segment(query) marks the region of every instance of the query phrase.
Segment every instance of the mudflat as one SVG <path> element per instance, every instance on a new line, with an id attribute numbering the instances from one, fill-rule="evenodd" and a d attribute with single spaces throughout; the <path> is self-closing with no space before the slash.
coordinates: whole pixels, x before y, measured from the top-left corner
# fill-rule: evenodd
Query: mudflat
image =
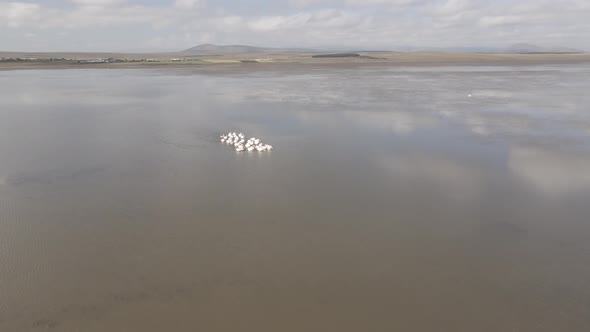
<path id="1" fill-rule="evenodd" d="M 360 53 L 353 57 L 316 57 L 312 54 L 234 54 L 204 55 L 186 55 L 175 53 L 158 53 L 152 54 L 128 53 L 34 53 L 0 52 L 0 57 L 7 59 L 26 59 L 22 61 L 0 61 L 0 69 L 55 68 L 122 68 L 145 67 L 180 67 L 230 64 L 257 65 L 278 63 L 299 64 L 321 64 L 325 65 L 336 64 L 364 64 L 402 66 L 444 66 L 448 65 L 459 66 L 463 65 L 474 66 L 499 65 L 511 66 L 520 65 L 565 64 L 577 64 L 590 63 L 590 54 L 586 53 L 558 54 L 504 54 L 480 53 L 426 52 L 380 52 Z M 103 60 L 111 59 L 111 62 L 87 62 L 98 59 Z"/>

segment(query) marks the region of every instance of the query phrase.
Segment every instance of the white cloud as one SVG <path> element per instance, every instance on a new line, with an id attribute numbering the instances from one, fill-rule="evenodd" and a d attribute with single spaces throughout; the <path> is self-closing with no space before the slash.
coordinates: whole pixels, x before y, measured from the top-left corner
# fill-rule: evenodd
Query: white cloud
<path id="1" fill-rule="evenodd" d="M 490 27 L 504 25 L 515 25 L 526 21 L 525 17 L 517 15 L 508 15 L 506 16 L 485 16 L 479 19 L 479 24 L 485 27 Z"/>
<path id="2" fill-rule="evenodd" d="M 318 29 L 353 28 L 360 24 L 363 18 L 357 15 L 349 14 L 339 10 L 323 10 L 310 13 L 300 13 L 284 16 L 269 16 L 252 19 L 248 21 L 248 26 L 251 30 L 258 31 L 271 31 L 297 29 Z"/>
<path id="3" fill-rule="evenodd" d="M 200 0 L 176 0 L 175 3 L 175 7 L 181 9 L 190 9 L 199 8 L 203 6 L 204 6 L 204 2 Z"/>
<path id="4" fill-rule="evenodd" d="M 71 3 L 82 6 L 95 6 L 100 7 L 119 6 L 127 3 L 127 0 L 69 0 Z"/>
<path id="5" fill-rule="evenodd" d="M 50 45 L 58 49 L 75 47 L 83 52 L 96 39 L 103 39 L 102 47 L 115 51 L 132 45 L 136 48 L 146 47 L 155 40 L 170 40 L 162 44 L 181 49 L 205 41 L 221 44 L 228 43 L 252 44 L 264 46 L 317 47 L 344 47 L 389 49 L 406 46 L 415 47 L 476 46 L 506 46 L 512 43 L 527 42 L 550 46 L 585 47 L 590 44 L 590 8 L 588 1 L 568 0 L 558 2 L 546 0 L 522 0 L 509 6 L 504 1 L 494 2 L 471 0 L 283 0 L 290 8 L 278 6 L 269 0 L 269 5 L 253 9 L 224 2 L 225 7 L 217 3 L 206 7 L 203 0 L 170 0 L 166 6 L 143 0 L 61 0 L 74 6 L 53 6 L 44 1 L 0 1 L 0 29 L 0 39 L 5 49 L 40 50 L 41 45 Z M 45 44 L 35 44 L 24 39 L 26 33 L 37 33 L 39 41 L 45 40 Z M 105 37 L 104 28 L 111 30 L 110 43 Z M 193 36 L 194 41 L 186 40 L 188 35 Z M 70 32 L 64 37 L 65 29 Z"/>
<path id="6" fill-rule="evenodd" d="M 385 5 L 396 6 L 413 4 L 423 2 L 419 0 L 346 0 L 345 3 L 350 6 L 364 6 Z"/>
<path id="7" fill-rule="evenodd" d="M 434 12 L 440 15 L 453 15 L 462 12 L 464 12 L 471 9 L 476 8 L 474 1 L 468 0 L 448 0 L 444 1 L 438 5 L 433 6 Z"/>
<path id="8" fill-rule="evenodd" d="M 6 26 L 14 28 L 19 27 L 23 25 L 32 25 L 41 19 L 41 9 L 40 5 L 31 3 L 16 2 L 12 2 L 4 3 L 0 2 L 0 27 L 3 22 Z"/>
<path id="9" fill-rule="evenodd" d="M 289 0 L 289 5 L 294 8 L 298 8 L 299 9 L 307 7 L 311 5 L 316 4 L 321 2 L 321 0 Z"/>
<path id="10" fill-rule="evenodd" d="M 349 6 L 352 7 L 365 7 L 386 5 L 387 6 L 394 6 L 414 4 L 422 3 L 428 1 L 422 0 L 289 0 L 290 5 L 295 8 L 303 8 L 308 7 L 314 5 L 318 6 L 321 5 L 325 7 Z"/>

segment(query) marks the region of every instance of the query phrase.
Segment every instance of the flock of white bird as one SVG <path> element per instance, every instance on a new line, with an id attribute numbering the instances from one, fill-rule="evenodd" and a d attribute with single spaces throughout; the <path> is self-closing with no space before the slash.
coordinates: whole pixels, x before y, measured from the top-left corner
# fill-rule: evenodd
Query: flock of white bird
<path id="1" fill-rule="evenodd" d="M 236 151 L 241 152 L 246 150 L 249 152 L 255 151 L 261 152 L 265 151 L 269 151 L 273 149 L 272 145 L 267 144 L 263 144 L 259 138 L 253 137 L 246 140 L 244 134 L 240 132 L 240 133 L 231 132 L 220 136 L 221 143 L 223 143 L 234 146 Z"/>

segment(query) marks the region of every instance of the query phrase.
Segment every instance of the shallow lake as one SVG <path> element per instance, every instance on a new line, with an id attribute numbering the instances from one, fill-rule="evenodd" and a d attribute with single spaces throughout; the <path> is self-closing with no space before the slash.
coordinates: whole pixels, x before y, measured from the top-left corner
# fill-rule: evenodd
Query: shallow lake
<path id="1" fill-rule="evenodd" d="M 453 331 L 590 331 L 590 66 L 462 67 L 414 67 L 282 65 L 193 68 L 95 70 L 91 69 L 0 71 L 0 331 Z M 259 137 L 275 147 L 270 153 L 236 152 L 219 142 L 219 134 L 232 130 Z"/>

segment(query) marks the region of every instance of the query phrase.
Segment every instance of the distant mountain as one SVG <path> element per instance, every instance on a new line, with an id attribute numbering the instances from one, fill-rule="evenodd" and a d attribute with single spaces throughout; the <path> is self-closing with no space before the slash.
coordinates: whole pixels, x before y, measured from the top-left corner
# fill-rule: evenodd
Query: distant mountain
<path id="1" fill-rule="evenodd" d="M 522 43 L 517 43 L 519 44 L 514 44 L 508 47 L 505 51 L 508 53 L 524 53 L 528 54 L 533 53 L 583 53 L 583 51 L 571 48 L 563 47 L 545 47 L 532 44 Z"/>
<path id="2" fill-rule="evenodd" d="M 242 45 L 226 45 L 202 44 L 180 52 L 185 55 L 217 55 L 240 54 L 270 54 L 299 53 L 309 53 L 316 54 L 329 52 L 330 53 L 357 52 L 355 53 L 387 52 L 374 50 L 352 51 L 355 48 L 316 49 L 290 48 L 271 48 Z M 421 51 L 432 52 L 454 52 L 477 53 L 502 53 L 525 54 L 547 54 L 586 53 L 582 50 L 564 47 L 545 47 L 537 45 L 525 43 L 517 43 L 506 48 L 484 47 L 402 47 L 396 47 L 395 50 L 405 52 Z"/>
<path id="3" fill-rule="evenodd" d="M 209 55 L 216 54 L 220 55 L 227 54 L 241 54 L 264 53 L 304 53 L 315 52 L 309 49 L 289 48 L 269 48 L 241 45 L 225 45 L 203 44 L 182 51 L 183 54 L 192 55 Z"/>

